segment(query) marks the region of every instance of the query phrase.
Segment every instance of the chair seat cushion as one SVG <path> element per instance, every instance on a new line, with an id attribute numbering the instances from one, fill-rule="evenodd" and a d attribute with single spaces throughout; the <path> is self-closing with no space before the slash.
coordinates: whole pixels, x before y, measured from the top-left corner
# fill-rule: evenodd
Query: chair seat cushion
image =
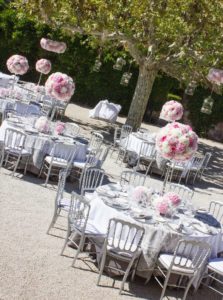
<path id="1" fill-rule="evenodd" d="M 175 259 L 175 263 L 179 263 L 179 266 L 173 266 L 172 269 L 173 272 L 178 272 L 186 274 L 191 275 L 194 273 L 192 261 L 186 258 L 180 256 L 176 256 Z M 158 262 L 168 270 L 169 269 L 173 259 L 174 255 L 170 254 L 161 254 L 158 258 Z M 190 269 L 187 269 L 188 268 Z"/>
<path id="2" fill-rule="evenodd" d="M 62 198 L 59 202 L 59 207 L 63 209 L 68 211 L 70 207 L 70 199 L 66 198 Z"/>
<path id="3" fill-rule="evenodd" d="M 211 259 L 208 264 L 208 269 L 210 269 L 214 271 L 219 274 L 223 275 L 223 258 L 214 258 L 216 259 Z"/>
<path id="4" fill-rule="evenodd" d="M 78 169 L 83 169 L 85 167 L 86 163 L 87 162 L 74 161 L 73 163 L 73 167 L 80 168 Z"/>
<path id="5" fill-rule="evenodd" d="M 17 155 L 17 157 L 20 153 L 21 151 L 21 155 L 24 156 L 30 156 L 31 154 L 31 153 L 24 149 L 20 150 L 22 149 L 16 148 L 8 148 L 6 147 L 5 149 L 6 153 L 12 154 L 13 155 Z"/>
<path id="6" fill-rule="evenodd" d="M 85 234 L 87 235 L 91 235 L 104 236 L 104 233 L 103 235 L 99 229 L 98 231 L 98 229 L 91 220 L 88 220 L 85 230 Z M 71 226 L 71 230 L 73 231 L 76 230 L 80 232 L 84 231 L 83 230 L 84 222 L 84 220 L 81 220 L 80 223 L 76 224 L 74 224 Z"/>
<path id="7" fill-rule="evenodd" d="M 58 167 L 64 168 L 67 167 L 67 160 L 60 158 L 54 157 L 52 163 L 53 166 Z M 45 160 L 49 165 L 51 163 L 52 157 L 53 156 L 47 156 L 46 155 Z"/>

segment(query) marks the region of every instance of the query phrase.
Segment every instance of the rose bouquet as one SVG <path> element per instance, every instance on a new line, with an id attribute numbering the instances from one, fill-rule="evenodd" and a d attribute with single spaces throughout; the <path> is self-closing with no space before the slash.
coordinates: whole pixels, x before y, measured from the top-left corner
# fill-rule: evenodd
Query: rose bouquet
<path id="1" fill-rule="evenodd" d="M 170 192 L 168 193 L 167 193 L 162 196 L 154 198 L 153 203 L 153 205 L 156 210 L 159 214 L 167 216 L 171 216 L 175 211 L 177 207 L 181 204 L 181 200 L 179 196 L 176 193 Z"/>
<path id="2" fill-rule="evenodd" d="M 55 127 L 54 132 L 58 135 L 64 134 L 63 133 L 65 129 L 65 124 L 61 122 L 57 122 Z"/>
<path id="3" fill-rule="evenodd" d="M 160 118 L 165 120 L 169 122 L 173 122 L 182 118 L 183 114 L 183 107 L 179 102 L 172 100 L 167 102 L 163 105 L 160 115 Z"/>
<path id="4" fill-rule="evenodd" d="M 146 207 L 150 205 L 151 201 L 150 202 L 152 195 L 152 189 L 147 188 L 143 186 L 138 186 L 133 190 L 131 194 L 131 198 L 133 206 Z"/>
<path id="5" fill-rule="evenodd" d="M 47 118 L 47 117 L 42 116 L 38 118 L 35 124 L 35 128 L 40 132 L 44 133 L 48 133 L 50 129 L 50 123 Z"/>
<path id="6" fill-rule="evenodd" d="M 51 70 L 51 62 L 49 60 L 45 59 L 41 59 L 37 61 L 36 64 L 36 70 L 41 73 L 46 74 L 48 74 Z"/>
<path id="7" fill-rule="evenodd" d="M 185 161 L 190 159 L 197 150 L 197 144 L 198 138 L 195 132 L 191 128 L 190 126 L 181 124 L 177 122 L 168 124 L 161 129 L 156 138 L 156 150 L 163 158 L 168 159 L 172 159 L 176 161 Z"/>
<path id="8" fill-rule="evenodd" d="M 6 64 L 9 71 L 14 74 L 18 75 L 22 75 L 26 73 L 28 71 L 29 67 L 28 61 L 24 56 L 18 55 L 13 55 L 8 59 Z"/>
<path id="9" fill-rule="evenodd" d="M 40 44 L 42 48 L 48 51 L 54 52 L 57 53 L 64 53 L 67 47 L 66 44 L 67 43 L 55 41 L 49 39 L 43 38 L 40 40 Z"/>
<path id="10" fill-rule="evenodd" d="M 57 72 L 50 75 L 45 84 L 46 93 L 52 97 L 62 101 L 67 102 L 69 101 L 73 94 L 75 89 L 75 85 L 72 78 L 65 74 L 58 72 Z"/>
<path id="11" fill-rule="evenodd" d="M 223 84 L 223 70 L 211 68 L 209 71 L 208 76 L 207 74 L 207 79 L 211 82 L 215 84 L 219 85 Z"/>

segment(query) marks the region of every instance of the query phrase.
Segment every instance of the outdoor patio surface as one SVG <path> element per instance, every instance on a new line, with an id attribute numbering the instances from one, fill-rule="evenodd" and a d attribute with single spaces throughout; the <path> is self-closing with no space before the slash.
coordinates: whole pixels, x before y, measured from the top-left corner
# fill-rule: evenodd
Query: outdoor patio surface
<path id="1" fill-rule="evenodd" d="M 56 185 L 49 185 L 49 189 L 43 187 L 43 179 L 38 178 L 31 174 L 24 176 L 19 174 L 18 178 L 11 178 L 9 171 L 3 168 L 0 171 L 0 183 L 1 187 L 0 198 L 1 207 L 0 212 L 0 300 L 28 300 L 39 299 L 43 300 L 88 299 L 140 299 L 159 300 L 161 289 L 153 279 L 145 287 L 143 279 L 138 278 L 132 283 L 126 283 L 124 295 L 118 296 L 120 280 L 116 280 L 113 288 L 113 279 L 103 275 L 100 287 L 96 286 L 97 278 L 97 269 L 93 263 L 86 264 L 78 260 L 75 269 L 71 267 L 74 250 L 68 247 L 65 252 L 66 256 L 60 256 L 60 252 L 63 245 L 66 232 L 66 218 L 61 218 L 57 227 L 51 231 L 50 235 L 46 234 L 53 213 Z M 193 201 L 196 207 L 208 207 L 210 200 L 223 201 L 223 145 L 207 140 L 200 140 L 202 149 L 213 152 L 210 168 L 202 181 L 195 185 L 195 195 Z M 89 136 L 92 130 L 100 130 L 104 136 L 107 144 L 111 139 L 109 132 L 113 131 L 109 125 L 102 121 L 93 120 L 88 118 L 88 109 L 70 103 L 67 109 L 66 114 L 67 119 L 73 120 L 81 126 L 81 134 Z M 116 152 L 106 161 L 104 167 L 110 181 L 117 181 L 121 172 L 125 168 L 116 163 Z M 188 296 L 188 300 L 202 300 L 206 299 L 219 300 L 223 298 L 203 288 L 197 294 Z M 147 186 L 152 186 L 158 188 L 162 186 L 161 178 L 152 175 L 147 181 Z M 180 299 L 182 293 L 174 289 L 168 289 L 166 299 Z M 149 127 L 151 131 L 157 131 L 158 127 L 143 124 L 143 127 Z M 74 187 L 71 183 L 67 185 L 67 191 L 71 191 Z M 124 123 L 124 118 L 119 118 L 118 123 Z"/>

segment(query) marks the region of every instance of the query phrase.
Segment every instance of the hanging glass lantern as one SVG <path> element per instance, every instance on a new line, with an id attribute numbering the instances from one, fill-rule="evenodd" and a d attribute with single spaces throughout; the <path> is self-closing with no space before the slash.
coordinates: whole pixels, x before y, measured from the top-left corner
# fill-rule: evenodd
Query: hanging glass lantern
<path id="1" fill-rule="evenodd" d="M 95 72 L 99 72 L 101 68 L 102 64 L 102 63 L 98 57 L 95 61 L 95 63 L 92 70 Z"/>
<path id="2" fill-rule="evenodd" d="M 185 90 L 185 94 L 190 95 L 194 95 L 195 90 L 197 86 L 197 83 L 195 81 L 191 81 L 188 85 L 186 89 Z"/>
<path id="3" fill-rule="evenodd" d="M 211 114 L 212 112 L 212 108 L 214 103 L 214 99 L 210 96 L 206 98 L 205 98 L 203 102 L 203 104 L 201 108 L 201 112 L 207 114 Z"/>
<path id="4" fill-rule="evenodd" d="M 121 57 L 118 57 L 114 65 L 113 64 L 113 69 L 121 71 L 124 65 L 125 66 L 126 65 L 126 61 Z"/>
<path id="5" fill-rule="evenodd" d="M 120 84 L 124 86 L 128 86 L 130 80 L 132 76 L 132 73 L 130 72 L 127 72 L 123 73 L 120 83 Z"/>

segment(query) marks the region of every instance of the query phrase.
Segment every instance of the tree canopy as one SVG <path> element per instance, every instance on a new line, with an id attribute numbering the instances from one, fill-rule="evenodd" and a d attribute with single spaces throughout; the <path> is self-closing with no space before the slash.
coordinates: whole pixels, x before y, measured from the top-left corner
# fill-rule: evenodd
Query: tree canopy
<path id="1" fill-rule="evenodd" d="M 67 34 L 81 33 L 91 36 L 100 43 L 112 42 L 113 47 L 123 46 L 126 52 L 128 52 L 139 66 L 139 76 L 129 113 L 128 121 L 135 127 L 140 125 L 152 87 L 154 81 L 158 72 L 162 71 L 182 82 L 188 83 L 192 79 L 203 84 L 209 84 L 206 77 L 209 68 L 215 66 L 219 68 L 223 66 L 223 54 L 222 49 L 223 37 L 222 26 L 223 4 L 221 0 L 105 0 L 17 0 L 12 4 L 19 11 L 21 19 L 25 13 L 37 22 L 44 22 L 55 28 L 60 28 Z"/>

